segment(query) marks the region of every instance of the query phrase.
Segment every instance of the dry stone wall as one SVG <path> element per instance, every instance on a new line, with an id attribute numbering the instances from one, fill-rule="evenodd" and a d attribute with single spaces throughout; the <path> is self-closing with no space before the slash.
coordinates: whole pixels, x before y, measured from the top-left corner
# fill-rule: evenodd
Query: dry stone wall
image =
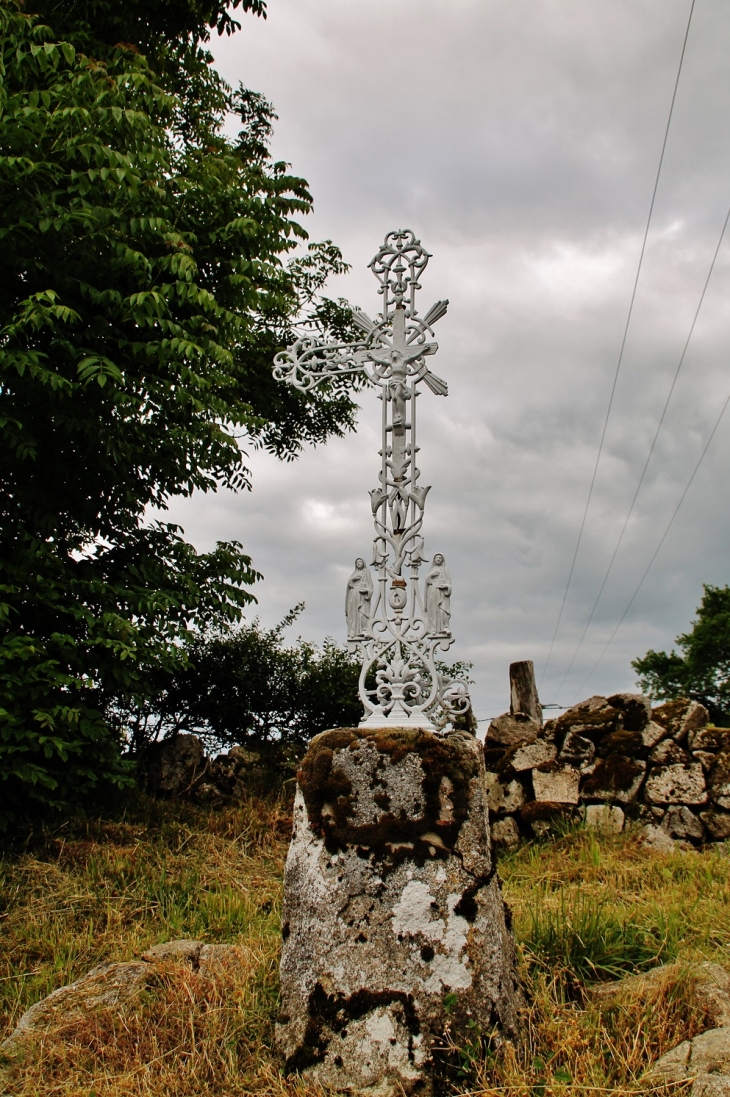
<path id="1" fill-rule="evenodd" d="M 653 708 L 643 695 L 622 693 L 607 697 L 595 696 L 567 710 L 542 728 L 540 720 L 518 711 L 492 720 L 484 743 L 492 837 L 496 846 L 511 848 L 523 837 L 542 833 L 559 819 L 585 819 L 586 824 L 620 832 L 631 819 L 642 824 L 647 842 L 670 849 L 673 842 L 695 846 L 730 838 L 730 730 L 711 726 L 703 705 L 682 698 Z"/>

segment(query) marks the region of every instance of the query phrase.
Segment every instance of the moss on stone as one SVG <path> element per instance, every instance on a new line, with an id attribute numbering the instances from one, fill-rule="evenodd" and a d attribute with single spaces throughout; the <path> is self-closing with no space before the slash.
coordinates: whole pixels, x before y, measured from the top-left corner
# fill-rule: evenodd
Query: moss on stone
<path id="1" fill-rule="evenodd" d="M 597 744 L 605 736 L 615 731 L 623 729 L 623 712 L 609 705 L 596 711 L 592 711 L 578 706 L 569 710 L 558 718 L 555 723 L 555 739 L 561 747 L 570 731 L 576 727 L 580 728 L 580 734 Z"/>
<path id="2" fill-rule="evenodd" d="M 686 698 L 679 698 L 668 702 L 652 710 L 652 720 L 662 726 L 672 735 L 677 734 L 682 718 L 692 702 Z"/>
<path id="3" fill-rule="evenodd" d="M 444 855 L 455 843 L 468 810 L 470 782 L 478 774 L 478 760 L 471 749 L 466 749 L 459 733 L 442 737 L 420 729 L 357 729 L 328 730 L 313 740 L 297 774 L 313 832 L 326 840 L 327 848 L 333 852 L 346 846 L 355 846 L 384 851 L 402 844 L 413 843 L 415 847 L 408 852 L 409 860 Z M 386 794 L 376 793 L 376 803 L 384 809 L 375 823 L 355 825 L 352 821 L 355 806 L 352 785 L 342 768 L 337 765 L 337 752 L 344 749 L 357 750 L 366 743 L 380 753 L 383 765 L 396 765 L 412 753 L 420 758 L 423 774 L 421 785 L 423 809 L 417 816 L 407 814 L 403 808 L 397 815 L 386 807 Z M 448 820 L 442 819 L 440 793 L 444 777 L 451 783 L 448 794 L 452 809 Z M 431 844 L 423 837 L 430 832 L 438 836 L 444 847 Z"/>
<path id="4" fill-rule="evenodd" d="M 296 1053 L 286 1063 L 287 1070 L 300 1072 L 324 1060 L 333 1037 L 344 1033 L 349 1023 L 377 1010 L 390 1007 L 408 1033 L 408 1058 L 413 1061 L 413 1037 L 420 1033 L 420 1026 L 412 995 L 396 991 L 373 992 L 363 989 L 348 997 L 340 993 L 328 994 L 318 981 L 309 996 L 306 1033 Z M 288 1024 L 291 1019 L 287 1016 L 279 1016 L 279 1024 Z"/>
<path id="5" fill-rule="evenodd" d="M 599 762 L 594 772 L 585 782 L 582 789 L 582 795 L 587 797 L 596 796 L 601 793 L 624 792 L 631 788 L 637 778 L 645 773 L 645 767 L 642 762 L 619 754 L 611 754 L 604 760 Z"/>
<path id="6" fill-rule="evenodd" d="M 640 755 L 645 750 L 641 734 L 637 731 L 623 730 L 617 730 L 612 732 L 601 741 L 600 752 L 604 757 L 614 753 L 631 756 Z"/>

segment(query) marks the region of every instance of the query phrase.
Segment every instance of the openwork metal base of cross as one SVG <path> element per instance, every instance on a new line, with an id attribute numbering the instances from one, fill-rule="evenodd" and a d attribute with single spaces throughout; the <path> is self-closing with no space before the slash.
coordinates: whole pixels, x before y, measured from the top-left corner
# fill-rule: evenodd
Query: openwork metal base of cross
<path id="1" fill-rule="evenodd" d="M 437 665 L 437 651 L 447 651 L 453 642 L 450 626 L 451 581 L 443 554 L 435 553 L 422 582 L 419 572 L 425 561 L 422 531 L 426 496 L 431 488 L 420 486 L 416 457 L 416 406 L 421 381 L 436 395 L 447 396 L 447 383 L 429 370 L 426 359 L 438 350 L 432 327 L 446 312 L 449 301 L 438 301 L 420 318 L 415 302 L 420 276 L 431 257 L 409 229 L 390 232 L 369 266 L 378 279 L 383 311 L 373 320 L 357 309 L 353 317 L 364 335 L 354 343 L 325 343 L 306 335 L 275 359 L 274 376 L 306 392 L 341 375 L 361 373 L 378 389 L 382 408 L 382 440 L 379 485 L 369 492 L 375 530 L 371 565 L 360 556 L 347 583 L 345 606 L 349 645 L 360 650 L 363 659 L 358 691 L 366 712 L 361 727 L 392 726 L 438 730 L 452 717 L 467 712 L 470 706 L 467 683 L 447 677 Z"/>

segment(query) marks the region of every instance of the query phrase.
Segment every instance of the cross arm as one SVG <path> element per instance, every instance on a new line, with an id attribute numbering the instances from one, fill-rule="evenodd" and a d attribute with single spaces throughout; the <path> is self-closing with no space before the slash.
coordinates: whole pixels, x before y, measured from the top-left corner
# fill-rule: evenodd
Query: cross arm
<path id="1" fill-rule="evenodd" d="M 367 347 L 365 343 L 322 343 L 310 336 L 304 336 L 296 341 L 290 348 L 276 355 L 273 374 L 276 380 L 284 381 L 303 391 L 311 391 L 319 385 L 342 376 L 364 372 L 368 361 Z"/>

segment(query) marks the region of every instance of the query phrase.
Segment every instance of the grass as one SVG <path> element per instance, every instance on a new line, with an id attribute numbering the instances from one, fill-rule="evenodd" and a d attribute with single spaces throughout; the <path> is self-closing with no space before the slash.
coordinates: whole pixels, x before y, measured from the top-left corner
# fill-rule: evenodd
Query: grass
<path id="1" fill-rule="evenodd" d="M 179 936 L 238 943 L 242 960 L 214 984 L 199 973 L 174 965 L 161 970 L 140 1001 L 121 1009 L 100 1012 L 41 1039 L 5 1066 L 5 1093 L 18 1097 L 240 1097 L 258 1094 L 293 1097 L 317 1092 L 296 1079 L 284 1079 L 271 1042 L 277 1008 L 281 879 L 290 825 L 287 805 L 282 800 L 253 800 L 234 810 L 212 814 L 171 806 L 148 805 L 137 817 L 64 828 L 32 849 L 0 863 L 0 1015 L 4 1034 L 30 1004 L 104 960 L 131 960 L 152 944 Z M 578 829 L 555 840 L 529 844 L 499 861 L 505 895 L 512 909 L 520 963 L 530 995 L 523 1047 L 494 1050 L 490 1033 L 476 1029 L 467 1045 L 450 1049 L 456 1092 L 525 1096 L 636 1092 L 647 1063 L 708 1024 L 694 998 L 691 972 L 683 963 L 702 958 L 730 965 L 730 859 L 720 848 L 661 856 L 642 848 L 631 834 L 600 837 Z M 590 995 L 591 984 L 676 958 L 680 962 L 647 989 L 631 988 L 619 1000 L 598 1008 Z"/>

